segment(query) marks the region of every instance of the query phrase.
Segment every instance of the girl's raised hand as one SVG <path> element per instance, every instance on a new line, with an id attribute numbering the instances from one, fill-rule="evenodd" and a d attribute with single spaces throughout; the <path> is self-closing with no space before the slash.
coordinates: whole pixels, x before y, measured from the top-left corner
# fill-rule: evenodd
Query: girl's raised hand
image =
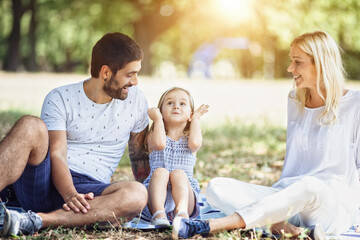
<path id="1" fill-rule="evenodd" d="M 202 104 L 198 109 L 196 109 L 192 115 L 192 118 L 191 116 L 190 121 L 194 120 L 195 119 L 199 120 L 201 116 L 205 115 L 204 114 L 208 112 L 209 106 L 209 105 Z"/>
<path id="2" fill-rule="evenodd" d="M 155 107 L 151 108 L 149 108 L 148 111 L 149 118 L 153 121 L 156 121 L 162 119 L 162 115 L 159 108 Z"/>

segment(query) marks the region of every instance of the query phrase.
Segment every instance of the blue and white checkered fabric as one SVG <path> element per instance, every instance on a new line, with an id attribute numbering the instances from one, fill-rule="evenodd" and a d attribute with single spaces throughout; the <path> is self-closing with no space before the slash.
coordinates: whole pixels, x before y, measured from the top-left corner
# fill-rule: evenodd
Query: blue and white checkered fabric
<path id="1" fill-rule="evenodd" d="M 199 197 L 199 205 L 200 215 L 196 218 L 201 219 L 220 218 L 225 216 L 225 214 L 216 209 L 209 205 L 204 194 L 200 194 Z M 148 229 L 153 229 L 160 228 L 159 226 L 155 226 L 150 224 L 150 219 L 149 219 L 144 216 L 139 217 L 141 218 L 135 218 L 129 222 L 126 223 L 122 226 L 126 228 Z"/>

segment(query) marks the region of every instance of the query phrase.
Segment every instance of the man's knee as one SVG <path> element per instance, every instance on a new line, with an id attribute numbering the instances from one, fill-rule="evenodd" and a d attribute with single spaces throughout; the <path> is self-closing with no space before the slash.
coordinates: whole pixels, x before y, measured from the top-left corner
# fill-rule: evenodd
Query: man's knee
<path id="1" fill-rule="evenodd" d="M 144 185 L 140 183 L 135 181 L 130 181 L 132 182 L 128 182 L 127 186 L 126 195 L 128 196 L 126 196 L 132 204 L 139 206 L 141 209 L 144 208 L 147 203 L 148 199 L 148 194 L 147 190 L 144 186 Z"/>
<path id="2" fill-rule="evenodd" d="M 15 128 L 19 128 L 24 135 L 23 137 L 26 138 L 34 138 L 38 140 L 36 141 L 41 141 L 43 140 L 48 141 L 48 133 L 47 128 L 44 122 L 39 118 L 34 116 L 28 115 L 24 115 L 17 121 L 14 127 Z"/>

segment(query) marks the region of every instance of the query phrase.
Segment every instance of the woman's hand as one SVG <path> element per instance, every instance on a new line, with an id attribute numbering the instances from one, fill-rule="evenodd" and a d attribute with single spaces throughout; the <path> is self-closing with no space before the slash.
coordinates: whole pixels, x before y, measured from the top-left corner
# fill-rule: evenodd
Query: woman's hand
<path id="1" fill-rule="evenodd" d="M 208 112 L 209 106 L 209 105 L 202 104 L 198 109 L 196 109 L 192 115 L 192 116 L 189 121 L 191 122 L 191 121 L 195 119 L 199 120 L 201 116 L 202 116 L 206 113 Z"/>
<path id="2" fill-rule="evenodd" d="M 76 193 L 68 195 L 67 199 L 64 199 L 65 201 L 64 205 L 63 203 L 63 208 L 65 211 L 69 211 L 71 210 L 75 212 L 75 213 L 79 213 L 80 211 L 83 213 L 87 213 L 90 208 L 90 206 L 86 200 L 86 199 L 91 200 L 93 200 L 94 196 L 94 195 L 92 192 L 84 194 L 80 194 L 76 192 Z"/>
<path id="3" fill-rule="evenodd" d="M 162 115 L 159 108 L 153 107 L 154 108 L 149 108 L 148 111 L 149 118 L 153 121 L 163 120 L 162 119 Z"/>

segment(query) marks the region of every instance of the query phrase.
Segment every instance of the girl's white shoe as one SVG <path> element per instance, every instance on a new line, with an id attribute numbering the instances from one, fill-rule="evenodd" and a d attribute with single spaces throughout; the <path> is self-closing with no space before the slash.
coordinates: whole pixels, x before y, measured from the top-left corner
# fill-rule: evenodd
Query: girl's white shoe
<path id="1" fill-rule="evenodd" d="M 166 213 L 164 211 L 158 210 L 160 211 L 155 212 L 152 217 L 151 220 L 151 224 L 157 226 L 170 226 L 170 224 L 167 218 L 165 217 L 161 217 L 157 218 L 156 217 L 158 214 L 162 213 L 166 216 Z"/>

